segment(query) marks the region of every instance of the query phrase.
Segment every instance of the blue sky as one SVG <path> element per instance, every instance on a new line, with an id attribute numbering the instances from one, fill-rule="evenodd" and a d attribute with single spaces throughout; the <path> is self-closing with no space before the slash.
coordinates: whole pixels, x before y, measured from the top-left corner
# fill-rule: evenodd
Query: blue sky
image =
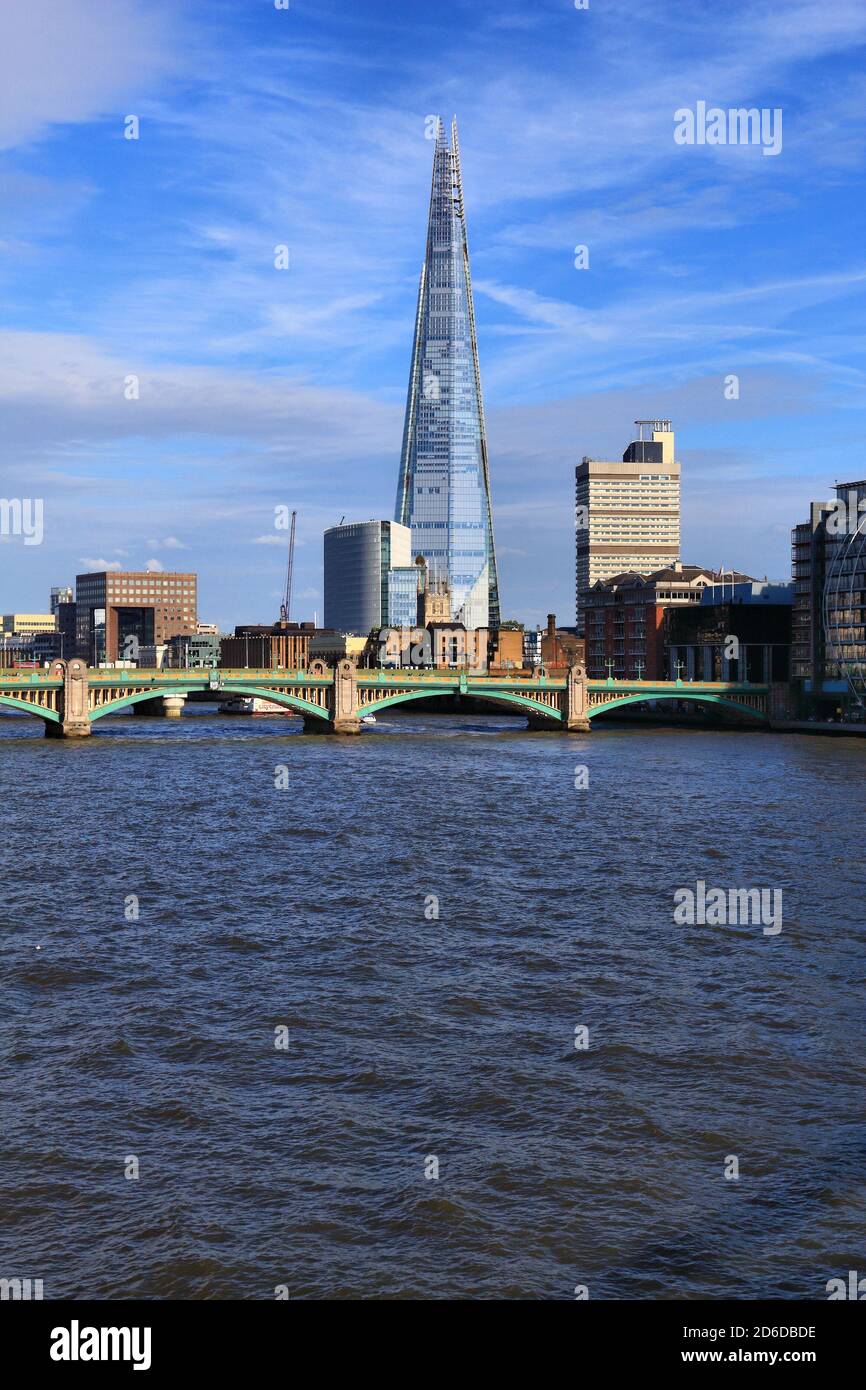
<path id="1" fill-rule="evenodd" d="M 0 496 L 44 498 L 44 544 L 0 540 L 0 611 L 44 609 L 48 588 L 100 563 L 197 570 L 201 619 L 230 624 L 276 617 L 283 580 L 286 533 L 274 531 L 274 507 L 299 509 L 295 617 L 322 616 L 321 531 L 338 520 L 392 515 L 432 157 L 424 122 L 434 112 L 459 120 L 504 615 L 539 623 L 550 609 L 573 622 L 573 467 L 584 454 L 619 458 L 639 416 L 670 415 L 683 468 L 683 559 L 788 578 L 790 527 L 839 480 L 863 476 L 866 283 L 862 196 L 866 137 L 866 7 L 861 0 L 726 0 L 588 0 L 465 0 L 294 0 L 282 11 L 269 0 L 74 0 L 6 0 L 0 21 Z M 777 157 L 752 146 L 679 146 L 673 139 L 675 110 L 697 104 L 783 109 L 783 145 Z M 289 270 L 274 269 L 274 246 L 289 246 Z M 124 119 L 139 116 L 139 140 L 124 139 Z M 574 269 L 577 244 L 589 246 L 589 269 Z M 139 377 L 139 400 L 124 399 L 125 378 Z M 725 399 L 727 375 L 739 376 L 739 400 Z"/>

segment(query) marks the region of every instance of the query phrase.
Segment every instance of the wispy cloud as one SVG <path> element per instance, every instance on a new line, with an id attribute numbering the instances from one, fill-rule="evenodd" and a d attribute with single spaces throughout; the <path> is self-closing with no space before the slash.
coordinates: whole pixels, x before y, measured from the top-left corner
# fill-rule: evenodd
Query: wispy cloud
<path id="1" fill-rule="evenodd" d="M 4 421 L 0 482 L 6 494 L 45 493 L 46 544 L 27 558 L 27 585 L 59 581 L 85 550 L 114 557 L 120 536 L 135 562 L 183 548 L 183 565 L 200 569 L 202 601 L 222 613 L 269 615 L 284 563 L 281 537 L 268 535 L 275 503 L 299 506 L 298 594 L 321 589 L 321 529 L 344 515 L 391 514 L 432 158 L 424 118 L 458 112 L 490 437 L 495 513 L 507 608 L 568 612 L 572 588 L 572 466 L 583 451 L 622 452 L 634 417 L 663 410 L 673 416 L 685 466 L 685 531 L 693 559 L 714 542 L 713 515 L 736 529 L 730 480 L 777 504 L 781 532 L 740 521 L 730 562 L 785 572 L 785 527 L 807 506 L 809 490 L 862 435 L 864 274 L 859 251 L 866 121 L 866 12 L 861 1 L 733 0 L 728 5 L 648 6 L 616 0 L 579 12 L 558 0 L 444 1 L 436 12 L 409 6 L 395 28 L 392 4 L 294 6 L 289 12 L 206 1 L 81 0 L 67 7 L 36 0 L 0 11 L 0 234 L 8 265 L 0 275 L 0 408 Z M 672 112 L 694 102 L 784 107 L 784 151 L 773 161 L 748 148 L 676 147 Z M 123 141 L 122 118 L 132 110 L 142 116 L 139 141 Z M 739 400 L 726 403 L 721 382 L 732 371 L 741 379 Z M 589 245 L 590 270 L 573 267 L 575 245 Z M 275 246 L 289 247 L 288 270 L 274 267 Z M 138 399 L 123 394 L 129 375 L 138 377 Z"/>

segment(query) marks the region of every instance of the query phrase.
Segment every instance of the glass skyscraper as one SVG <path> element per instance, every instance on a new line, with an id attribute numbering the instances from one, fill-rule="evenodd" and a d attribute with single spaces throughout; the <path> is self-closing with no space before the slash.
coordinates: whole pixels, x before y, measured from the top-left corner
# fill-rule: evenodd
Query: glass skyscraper
<path id="1" fill-rule="evenodd" d="M 452 122 L 450 147 L 441 120 L 437 120 L 426 252 L 420 283 L 395 519 L 411 528 L 413 555 L 424 555 L 432 582 L 445 582 L 450 586 L 452 618 L 470 628 L 499 627 L 500 609 L 492 523 L 487 445 L 480 380 L 456 121 Z"/>

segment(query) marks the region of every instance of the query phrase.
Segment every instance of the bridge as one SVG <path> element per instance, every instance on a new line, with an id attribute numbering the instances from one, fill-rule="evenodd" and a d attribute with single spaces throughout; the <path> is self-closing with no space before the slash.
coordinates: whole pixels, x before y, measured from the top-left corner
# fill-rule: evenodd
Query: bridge
<path id="1" fill-rule="evenodd" d="M 0 671 L 0 707 L 32 714 L 44 722 L 46 734 L 57 737 L 89 736 L 100 719 L 134 707 L 171 718 L 180 717 L 187 695 L 211 693 L 216 699 L 244 696 L 265 698 L 303 717 L 307 732 L 360 733 L 362 717 L 394 706 L 435 697 L 467 696 L 501 712 L 526 716 L 532 728 L 586 733 L 593 719 L 606 712 L 650 701 L 690 701 L 726 709 L 749 721 L 767 723 L 786 714 L 788 686 L 695 681 L 589 680 L 583 665 L 572 665 L 566 675 L 552 676 L 539 666 L 530 673 L 475 674 L 463 669 L 363 669 L 346 658 L 332 668 L 317 660 L 307 670 L 218 669 L 162 670 L 90 668 L 82 660 L 56 661 L 42 671 Z"/>

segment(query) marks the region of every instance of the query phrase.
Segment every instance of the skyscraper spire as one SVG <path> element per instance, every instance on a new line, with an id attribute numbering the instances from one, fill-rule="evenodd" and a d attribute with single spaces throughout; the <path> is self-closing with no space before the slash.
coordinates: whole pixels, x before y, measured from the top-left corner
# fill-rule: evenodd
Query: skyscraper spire
<path id="1" fill-rule="evenodd" d="M 437 118 L 426 252 L 420 281 L 395 518 L 412 529 L 412 553 L 425 556 L 432 581 L 447 582 L 451 589 L 453 617 L 471 628 L 499 626 L 500 614 L 491 507 L 487 443 L 479 369 L 456 119 L 452 121 L 450 147 L 441 118 Z"/>

